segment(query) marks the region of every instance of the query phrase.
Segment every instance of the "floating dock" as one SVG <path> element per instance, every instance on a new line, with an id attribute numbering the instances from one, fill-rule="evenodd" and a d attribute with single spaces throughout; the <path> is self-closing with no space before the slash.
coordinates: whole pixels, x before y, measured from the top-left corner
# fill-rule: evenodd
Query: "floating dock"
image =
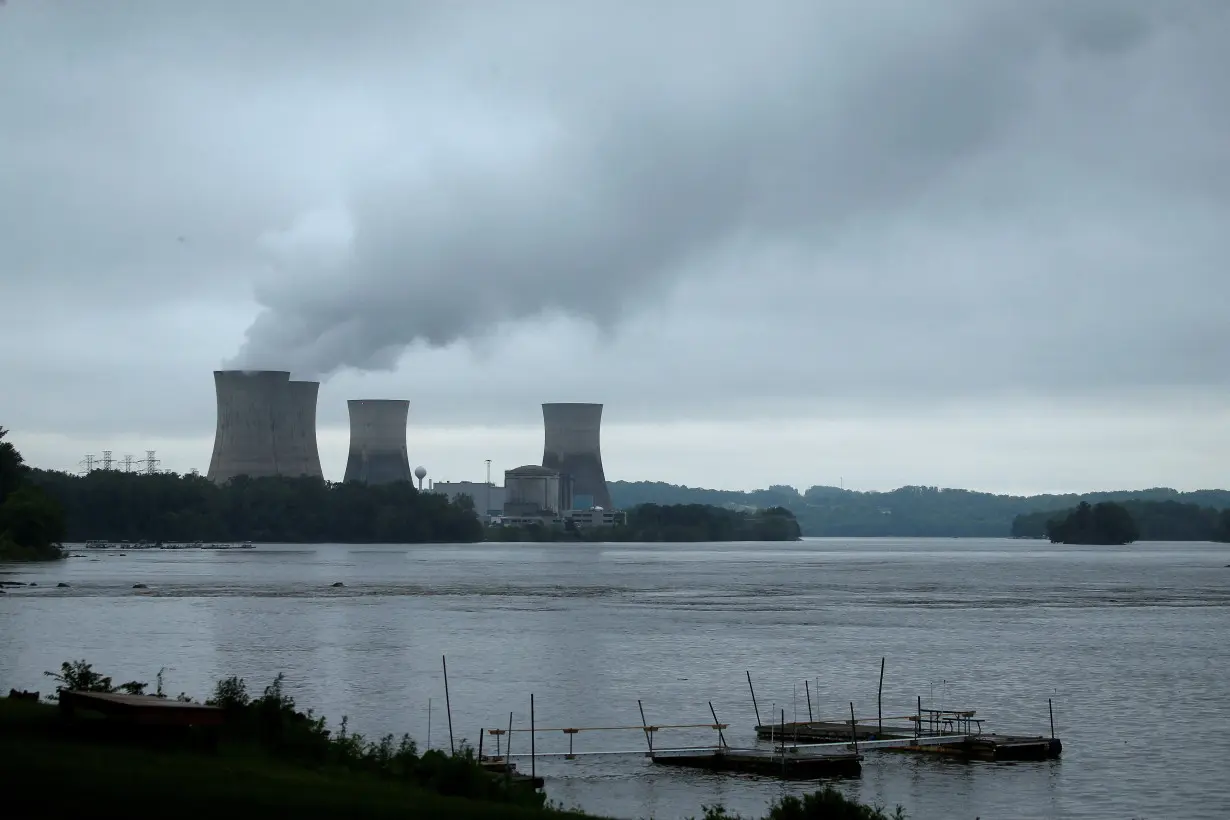
<path id="1" fill-rule="evenodd" d="M 806 780 L 827 777 L 857 776 L 861 771 L 861 758 L 857 749 L 788 747 L 780 745 L 772 750 L 760 748 L 735 748 L 727 744 L 724 731 L 729 725 L 718 722 L 711 702 L 709 708 L 714 722 L 695 724 L 650 724 L 645 720 L 643 708 L 638 701 L 642 719 L 641 725 L 603 726 L 538 727 L 533 725 L 533 709 L 531 705 L 531 728 L 514 728 L 511 718 L 507 729 L 484 729 L 480 737 L 479 758 L 483 766 L 494 772 L 503 772 L 511 758 L 529 758 L 532 778 L 536 773 L 535 764 L 538 759 L 557 758 L 572 760 L 582 757 L 643 757 L 658 765 L 699 769 L 716 772 L 754 774 L 793 780 Z M 642 732 L 647 746 L 642 750 L 578 750 L 574 742 L 579 735 L 593 732 Z M 662 730 L 701 730 L 716 731 L 715 744 L 668 748 L 655 745 L 655 738 Z M 538 752 L 534 742 L 538 735 L 560 733 L 567 738 L 568 750 Z M 507 743 L 515 733 L 530 733 L 530 752 L 509 753 Z M 484 734 L 492 736 L 496 744 L 496 755 L 483 756 L 482 739 Z"/>
<path id="2" fill-rule="evenodd" d="M 883 725 L 876 719 L 849 722 L 813 721 L 757 725 L 757 738 L 800 748 L 835 748 L 835 744 L 863 749 L 937 754 L 993 762 L 1056 759 L 1062 754 L 1062 741 L 1055 737 L 1006 735 L 982 732 L 981 720 L 974 719 L 974 711 L 920 710 L 921 715 L 889 718 L 894 721 L 908 720 L 913 723 Z"/>

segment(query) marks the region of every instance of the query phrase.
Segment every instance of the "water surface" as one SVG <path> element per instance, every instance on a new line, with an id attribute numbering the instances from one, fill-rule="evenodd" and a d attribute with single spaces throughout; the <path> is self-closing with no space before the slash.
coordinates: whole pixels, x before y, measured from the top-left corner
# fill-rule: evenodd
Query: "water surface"
<path id="1" fill-rule="evenodd" d="M 38 582 L 0 596 L 0 687 L 48 688 L 41 671 L 84 657 L 108 675 L 149 680 L 164 666 L 167 691 L 205 696 L 216 678 L 237 673 L 258 689 L 282 671 L 298 703 L 368 734 L 408 732 L 433 746 L 449 744 L 440 656 L 448 656 L 454 739 L 476 742 L 482 727 L 527 726 L 532 692 L 538 727 L 639 725 L 638 698 L 652 723 L 708 723 L 711 700 L 732 744 L 752 744 L 755 716 L 744 673 L 751 670 L 762 716 L 806 717 L 805 679 L 818 716 L 874 715 L 880 658 L 886 655 L 885 714 L 909 714 L 917 696 L 939 708 L 975 708 L 994 730 L 1049 734 L 1048 698 L 1066 751 L 1059 762 L 990 765 L 883 754 L 868 754 L 862 777 L 841 787 L 866 801 L 905 805 L 913 818 L 1225 818 L 1230 796 L 1225 760 L 1230 759 L 1230 551 L 1221 545 L 1148 543 L 1124 548 L 1066 547 L 1012 540 L 810 539 L 797 544 L 352 546 L 267 546 L 255 550 L 90 552 L 51 566 L 0 565 L 1 579 Z M 539 762 L 552 800 L 620 817 L 681 818 L 715 803 L 758 817 L 772 798 L 806 786 L 653 767 L 634 757 Z M 621 731 L 578 734 L 577 750 L 636 750 L 645 742 L 641 732 Z M 712 741 L 709 731 L 662 731 L 661 746 Z M 566 749 L 562 732 L 540 734 L 538 751 Z M 528 751 L 528 736 L 521 734 L 512 751 Z"/>

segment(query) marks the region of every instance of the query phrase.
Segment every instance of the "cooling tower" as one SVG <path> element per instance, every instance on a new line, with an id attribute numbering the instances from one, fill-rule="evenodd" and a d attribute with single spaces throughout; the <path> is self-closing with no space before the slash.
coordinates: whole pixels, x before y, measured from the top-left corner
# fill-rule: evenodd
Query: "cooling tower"
<path id="1" fill-rule="evenodd" d="M 284 388 L 281 411 L 276 415 L 274 427 L 278 474 L 284 476 L 309 476 L 319 478 L 323 477 L 318 451 L 316 432 L 316 413 L 319 382 L 288 381 Z"/>
<path id="2" fill-rule="evenodd" d="M 545 439 L 542 466 L 554 470 L 571 479 L 573 497 L 590 496 L 595 506 L 611 510 L 611 501 L 602 466 L 600 447 L 600 427 L 603 405 L 582 403 L 544 403 L 543 408 Z"/>
<path id="3" fill-rule="evenodd" d="M 255 477 L 284 476 L 322 476 L 317 447 L 315 423 L 318 382 L 291 382 L 287 371 L 231 371 L 214 371 L 217 402 L 217 422 L 214 447 L 208 474 L 210 480 L 221 483 L 240 475 Z"/>
<path id="4" fill-rule="evenodd" d="M 284 396 L 290 375 L 287 371 L 231 371 L 214 371 L 217 405 L 217 417 L 215 441 L 208 474 L 210 480 L 222 483 L 236 476 L 266 477 L 279 475 L 277 442 L 275 436 L 275 421 L 282 409 Z"/>
<path id="5" fill-rule="evenodd" d="M 350 420 L 350 446 L 344 478 L 345 482 L 355 481 L 370 484 L 382 484 L 411 480 L 406 444 L 406 430 L 409 402 L 404 400 L 349 400 L 348 405 Z"/>

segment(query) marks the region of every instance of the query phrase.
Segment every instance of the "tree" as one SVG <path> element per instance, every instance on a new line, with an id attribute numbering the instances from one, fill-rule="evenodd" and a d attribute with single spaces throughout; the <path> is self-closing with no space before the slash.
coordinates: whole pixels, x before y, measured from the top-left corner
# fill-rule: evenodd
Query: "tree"
<path id="1" fill-rule="evenodd" d="M 1062 519 L 1057 518 L 1046 524 L 1047 536 L 1052 543 L 1102 545 L 1121 545 L 1135 542 L 1139 537 L 1139 530 L 1129 511 L 1121 505 L 1113 502 L 1102 502 L 1092 506 L 1087 502 L 1082 502 Z"/>
<path id="2" fill-rule="evenodd" d="M 1230 542 L 1230 507 L 1221 511 L 1218 521 L 1218 525 L 1212 540 L 1220 542 Z"/>
<path id="3" fill-rule="evenodd" d="M 63 512 L 59 504 L 41 489 L 30 485 L 24 485 L 11 493 L 0 507 L 0 532 L 19 546 L 41 551 L 53 550 L 65 537 L 65 524 Z"/>
<path id="4" fill-rule="evenodd" d="M 3 504 L 9 495 L 16 490 L 21 483 L 24 471 L 24 460 L 13 444 L 3 440 L 9 431 L 0 426 L 0 504 Z"/>

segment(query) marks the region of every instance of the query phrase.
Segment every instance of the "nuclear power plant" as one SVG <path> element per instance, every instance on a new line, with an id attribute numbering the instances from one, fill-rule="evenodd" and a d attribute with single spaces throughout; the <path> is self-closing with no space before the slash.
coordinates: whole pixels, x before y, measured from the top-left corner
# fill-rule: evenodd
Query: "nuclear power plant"
<path id="1" fill-rule="evenodd" d="M 208 475 L 210 480 L 221 484 L 241 474 L 253 477 L 286 476 L 322 477 L 316 438 L 316 405 L 319 383 L 291 381 L 289 371 L 251 370 L 214 371 L 217 406 L 217 417 L 215 439 Z"/>
<path id="2" fill-rule="evenodd" d="M 383 484 L 412 480 L 408 458 L 406 433 L 409 403 L 405 400 L 348 400 L 350 423 L 350 443 L 344 478 L 345 483 L 354 481 L 369 484 Z"/>
<path id="3" fill-rule="evenodd" d="M 603 405 L 586 403 L 544 403 L 542 407 L 544 422 L 544 450 L 542 467 L 556 471 L 570 488 L 574 506 L 580 508 L 595 506 L 610 510 L 612 506 L 602 464 L 600 446 L 600 428 Z"/>
<path id="4" fill-rule="evenodd" d="M 454 500 L 466 494 L 480 514 L 490 521 L 567 519 L 577 525 L 610 525 L 620 513 L 614 512 L 601 458 L 600 435 L 602 403 L 543 403 L 544 445 L 542 466 L 529 465 L 505 471 L 505 488 L 490 483 L 491 460 L 487 460 L 487 482 L 435 482 L 429 491 L 440 492 Z M 255 478 L 280 476 L 323 478 L 316 434 L 319 382 L 291 380 L 289 370 L 223 370 L 214 372 L 217 406 L 216 435 L 207 478 L 220 484 L 242 475 Z M 412 474 L 407 451 L 408 400 L 358 399 L 347 401 L 350 420 L 350 444 L 343 481 L 374 485 L 418 481 L 420 491 L 427 470 L 419 466 Z"/>

